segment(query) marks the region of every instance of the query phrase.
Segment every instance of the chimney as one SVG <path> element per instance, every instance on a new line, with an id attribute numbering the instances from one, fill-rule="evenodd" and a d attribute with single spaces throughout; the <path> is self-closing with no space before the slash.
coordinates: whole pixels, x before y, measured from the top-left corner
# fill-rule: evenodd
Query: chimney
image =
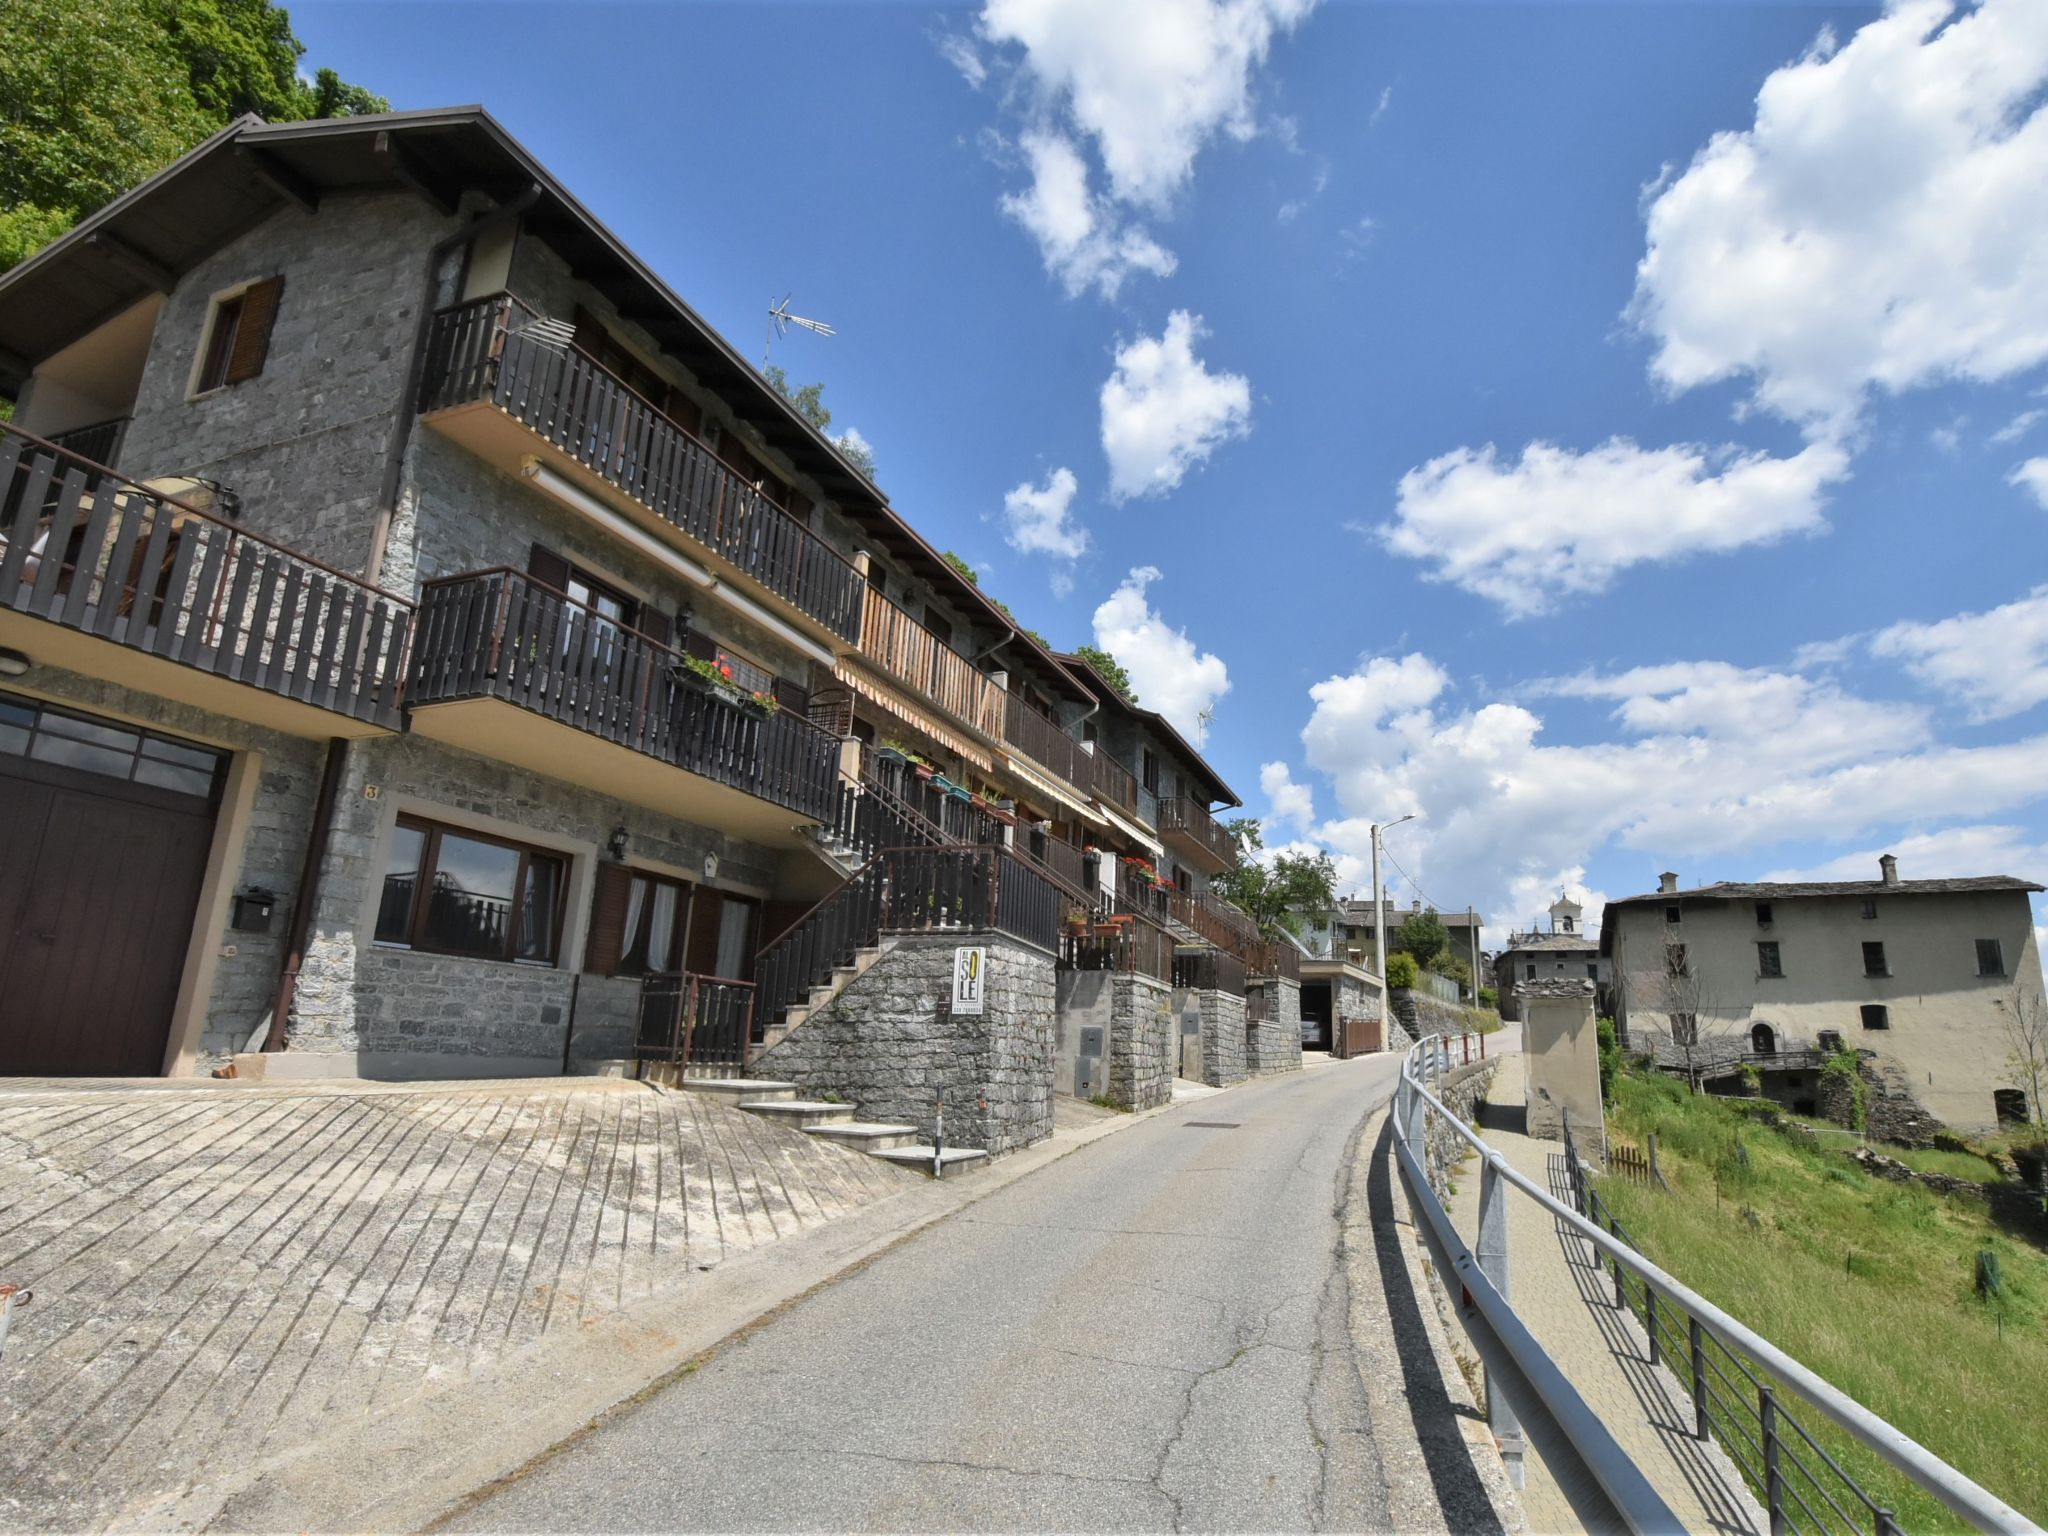
<path id="1" fill-rule="evenodd" d="M 1895 886 L 1899 884 L 1899 880 L 1896 857 L 1889 853 L 1880 857 L 1879 862 L 1883 884 L 1887 886 Z"/>
<path id="2" fill-rule="evenodd" d="M 1659 875 L 1659 887 L 1660 893 L 1675 893 L 1678 889 L 1678 873 L 1666 871 Z"/>

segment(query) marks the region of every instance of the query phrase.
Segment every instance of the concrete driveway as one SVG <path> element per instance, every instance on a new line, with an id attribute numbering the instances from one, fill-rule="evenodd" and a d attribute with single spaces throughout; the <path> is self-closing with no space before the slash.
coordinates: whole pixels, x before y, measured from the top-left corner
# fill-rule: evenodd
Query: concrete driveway
<path id="1" fill-rule="evenodd" d="M 251 1467 L 447 1386 L 499 1371 L 546 1340 L 600 1328 L 696 1275 L 920 1185 L 918 1177 L 700 1097 L 593 1078 L 510 1083 L 407 1085 L 0 1086 L 0 1278 L 33 1288 L 0 1358 L 0 1529 L 70 1529 L 116 1522 L 237 1467 Z"/>

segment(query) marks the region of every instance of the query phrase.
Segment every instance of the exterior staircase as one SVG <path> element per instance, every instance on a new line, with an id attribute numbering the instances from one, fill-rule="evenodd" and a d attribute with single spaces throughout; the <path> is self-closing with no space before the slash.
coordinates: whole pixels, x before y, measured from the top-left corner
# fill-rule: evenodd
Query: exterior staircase
<path id="1" fill-rule="evenodd" d="M 675 1085 L 679 1090 L 713 1096 L 739 1109 L 775 1123 L 792 1126 L 813 1137 L 868 1153 L 880 1160 L 929 1174 L 933 1173 L 934 1147 L 920 1141 L 920 1132 L 915 1125 L 861 1121 L 854 1105 L 800 1098 L 794 1083 L 765 1079 L 687 1079 Z M 965 1171 L 986 1163 L 987 1154 L 984 1149 L 949 1147 L 940 1156 L 945 1171 Z"/>

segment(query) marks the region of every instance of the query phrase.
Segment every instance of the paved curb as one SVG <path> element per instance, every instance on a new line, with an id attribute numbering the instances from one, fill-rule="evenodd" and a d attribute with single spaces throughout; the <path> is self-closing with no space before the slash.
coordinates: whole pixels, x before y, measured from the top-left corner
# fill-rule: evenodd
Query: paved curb
<path id="1" fill-rule="evenodd" d="M 1091 1144 L 1190 1102 L 1186 1100 L 1062 1130 L 971 1175 L 906 1190 L 807 1234 L 752 1250 L 571 1336 L 542 1341 L 465 1383 L 451 1385 L 224 1477 L 134 1507 L 109 1525 L 116 1531 L 418 1530 L 432 1528 L 676 1380 L 808 1298 L 1017 1181 Z M 1286 1074 L 1269 1074 L 1202 1095 L 1203 1099 Z"/>

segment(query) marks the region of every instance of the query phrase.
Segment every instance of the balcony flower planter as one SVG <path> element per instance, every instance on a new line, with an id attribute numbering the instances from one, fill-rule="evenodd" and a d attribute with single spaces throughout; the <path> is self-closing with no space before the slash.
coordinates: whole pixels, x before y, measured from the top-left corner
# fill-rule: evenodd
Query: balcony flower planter
<path id="1" fill-rule="evenodd" d="M 721 676 L 712 664 L 698 661 L 694 658 L 686 658 L 670 671 L 677 684 L 707 693 L 756 718 L 765 718 L 778 710 L 780 704 L 771 694 L 751 692 Z"/>
<path id="2" fill-rule="evenodd" d="M 911 760 L 907 754 L 893 747 L 884 746 L 876 750 L 876 757 L 881 761 L 901 765 L 908 765 Z"/>

